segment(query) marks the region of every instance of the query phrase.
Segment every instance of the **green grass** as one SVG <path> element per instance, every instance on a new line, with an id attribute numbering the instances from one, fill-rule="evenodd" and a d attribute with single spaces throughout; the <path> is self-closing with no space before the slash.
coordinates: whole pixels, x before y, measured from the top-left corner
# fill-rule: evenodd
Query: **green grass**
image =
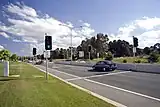
<path id="1" fill-rule="evenodd" d="M 97 58 L 90 61 L 96 62 L 104 60 L 103 58 Z"/>
<path id="2" fill-rule="evenodd" d="M 11 63 L 10 68 L 10 74 L 13 75 L 20 75 L 20 77 L 8 77 L 8 78 L 0 76 L 0 107 L 113 107 L 113 105 L 107 103 L 97 98 L 92 96 L 89 94 L 71 86 L 66 84 L 63 82 L 57 79 L 50 76 L 48 81 L 43 77 L 34 77 L 35 75 L 38 76 L 44 76 L 44 73 L 29 65 L 24 63 Z M 0 74 L 3 74 L 3 68 L 1 63 L 0 66 Z"/>
<path id="3" fill-rule="evenodd" d="M 0 77 L 3 76 L 3 65 L 4 64 L 0 63 Z"/>
<path id="4" fill-rule="evenodd" d="M 133 57 L 122 57 L 118 58 L 114 58 L 113 61 L 114 62 L 124 63 L 123 62 L 123 60 L 127 60 L 127 63 L 134 63 L 135 60 L 140 60 L 142 64 L 143 63 L 147 63 L 148 62 L 147 58 Z"/>
<path id="5" fill-rule="evenodd" d="M 123 60 L 127 60 L 127 63 L 134 63 L 135 60 L 141 60 L 141 63 L 147 63 L 148 62 L 147 58 L 133 57 L 118 57 L 120 58 L 115 58 L 111 61 L 119 63 L 123 63 Z M 96 62 L 104 60 L 103 58 L 96 58 L 98 59 L 94 59 L 91 61 Z"/>

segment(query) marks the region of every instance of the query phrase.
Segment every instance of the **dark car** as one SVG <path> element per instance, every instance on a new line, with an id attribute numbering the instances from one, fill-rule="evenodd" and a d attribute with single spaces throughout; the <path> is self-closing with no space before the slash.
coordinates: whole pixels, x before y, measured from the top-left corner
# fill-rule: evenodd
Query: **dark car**
<path id="1" fill-rule="evenodd" d="M 106 60 L 104 61 L 100 61 L 95 64 L 92 68 L 95 70 L 104 71 L 112 71 L 116 69 L 117 69 L 117 65 L 111 61 Z"/>
<path id="2" fill-rule="evenodd" d="M 45 62 L 42 61 L 38 61 L 34 64 L 39 65 L 40 65 Z"/>

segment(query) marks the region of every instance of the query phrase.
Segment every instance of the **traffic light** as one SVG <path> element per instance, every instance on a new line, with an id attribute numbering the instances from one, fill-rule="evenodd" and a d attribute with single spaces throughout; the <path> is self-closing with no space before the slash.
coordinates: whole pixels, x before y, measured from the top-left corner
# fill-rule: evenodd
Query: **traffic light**
<path id="1" fill-rule="evenodd" d="M 52 37 L 50 36 L 45 36 L 45 49 L 47 50 L 51 50 L 52 48 Z"/>
<path id="2" fill-rule="evenodd" d="M 36 55 L 36 48 L 33 48 L 33 55 Z"/>
<path id="3" fill-rule="evenodd" d="M 133 43 L 134 47 L 138 47 L 138 38 L 134 37 L 133 36 L 133 41 L 134 45 Z"/>
<path id="4" fill-rule="evenodd" d="M 91 45 L 89 45 L 88 50 L 90 53 L 91 51 L 91 47 L 92 49 Z"/>

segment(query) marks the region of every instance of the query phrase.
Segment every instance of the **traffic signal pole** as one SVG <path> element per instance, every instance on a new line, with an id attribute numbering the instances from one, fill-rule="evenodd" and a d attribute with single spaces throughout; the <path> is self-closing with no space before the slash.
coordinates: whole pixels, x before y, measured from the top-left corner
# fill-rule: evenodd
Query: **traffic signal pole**
<path id="1" fill-rule="evenodd" d="M 45 43 L 46 57 L 46 81 L 48 78 L 48 50 L 51 50 L 52 48 L 52 36 L 48 36 L 46 32 L 45 35 Z"/>
<path id="2" fill-rule="evenodd" d="M 133 57 L 135 57 L 136 49 L 138 45 L 138 38 L 137 38 L 133 36 Z"/>
<path id="3" fill-rule="evenodd" d="M 46 80 L 48 80 L 48 53 L 46 49 Z"/>

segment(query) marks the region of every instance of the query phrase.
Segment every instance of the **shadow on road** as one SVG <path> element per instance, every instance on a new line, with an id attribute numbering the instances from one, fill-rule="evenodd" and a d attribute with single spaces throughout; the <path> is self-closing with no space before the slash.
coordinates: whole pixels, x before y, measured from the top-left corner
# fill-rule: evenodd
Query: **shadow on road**
<path id="1" fill-rule="evenodd" d="M 17 80 L 17 78 L 7 78 L 3 77 L 5 78 L 0 78 L 0 81 L 6 81 Z"/>
<path id="2" fill-rule="evenodd" d="M 88 72 L 98 72 L 93 75 L 101 75 L 110 73 L 110 71 L 99 71 L 91 69 L 89 69 Z"/>

